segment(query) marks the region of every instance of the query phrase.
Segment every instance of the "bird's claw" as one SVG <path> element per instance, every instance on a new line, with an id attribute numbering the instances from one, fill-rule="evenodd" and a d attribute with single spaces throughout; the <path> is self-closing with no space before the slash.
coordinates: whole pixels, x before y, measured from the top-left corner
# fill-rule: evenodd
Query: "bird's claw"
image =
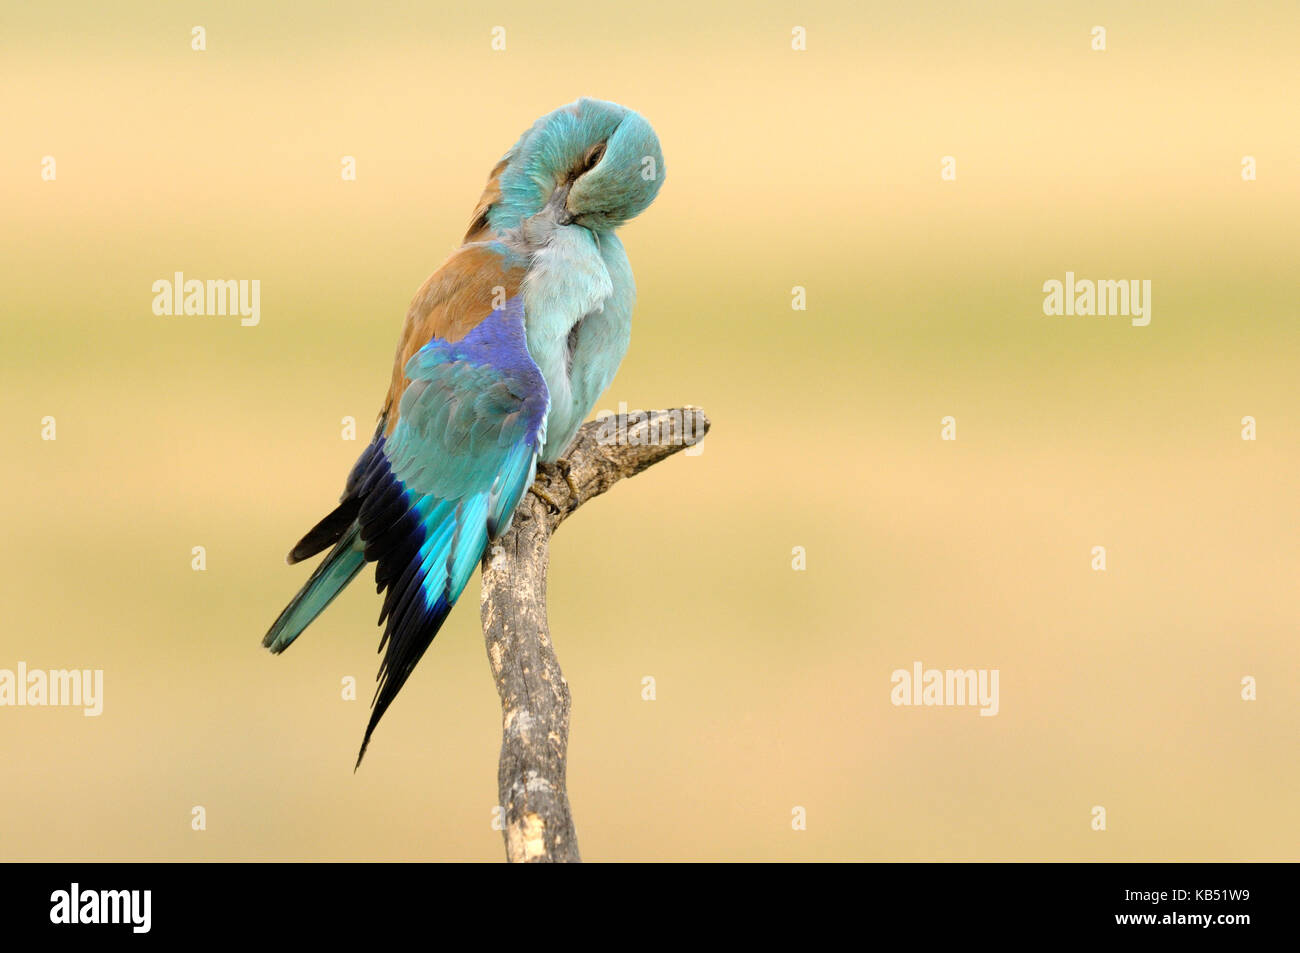
<path id="1" fill-rule="evenodd" d="M 549 484 L 554 480 L 554 474 L 558 473 L 568 487 L 571 501 L 575 503 L 579 498 L 578 488 L 572 477 L 570 461 L 562 459 L 553 463 L 539 463 L 537 467 L 537 479 L 530 487 L 530 491 L 549 506 L 558 514 L 566 508 L 549 490 L 543 487 L 542 483 L 543 479 Z"/>
<path id="2" fill-rule="evenodd" d="M 551 494 L 541 487 L 536 482 L 530 486 L 529 491 L 540 499 L 549 506 L 553 508 L 556 513 L 561 512 L 561 507 L 559 503 Z"/>
<path id="3" fill-rule="evenodd" d="M 530 487 L 530 491 L 549 506 L 554 512 L 559 513 L 563 508 L 561 504 L 555 497 L 543 484 L 548 484 L 553 480 L 552 471 L 558 469 L 555 465 L 538 462 L 536 472 L 536 479 Z"/>
<path id="4" fill-rule="evenodd" d="M 556 466 L 567 485 L 573 500 L 577 501 L 579 497 L 579 493 L 578 488 L 572 477 L 572 469 L 570 461 L 563 458 L 557 461 Z"/>

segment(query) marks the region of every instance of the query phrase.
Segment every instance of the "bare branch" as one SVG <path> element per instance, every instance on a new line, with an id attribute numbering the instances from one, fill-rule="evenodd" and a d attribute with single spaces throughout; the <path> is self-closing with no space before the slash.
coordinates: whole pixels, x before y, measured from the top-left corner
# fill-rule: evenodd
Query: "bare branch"
<path id="1" fill-rule="evenodd" d="M 507 859 L 512 862 L 560 862 L 581 860 L 566 789 L 566 768 L 571 696 L 553 647 L 547 620 L 546 587 L 550 536 L 569 515 L 622 479 L 630 477 L 702 439 L 711 424 L 698 408 L 686 407 L 668 411 L 639 412 L 583 425 L 569 450 L 556 466 L 540 468 L 532 491 L 524 495 L 514 515 L 512 528 L 490 548 L 483 561 L 481 616 L 490 664 L 502 704 L 503 736 L 498 777 Z"/>

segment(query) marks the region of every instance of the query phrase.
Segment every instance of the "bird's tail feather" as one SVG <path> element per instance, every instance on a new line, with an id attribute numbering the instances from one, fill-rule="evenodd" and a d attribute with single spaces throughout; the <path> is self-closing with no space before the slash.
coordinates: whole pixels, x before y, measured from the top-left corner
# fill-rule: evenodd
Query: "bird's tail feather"
<path id="1" fill-rule="evenodd" d="M 417 518 L 394 523 L 391 532 L 401 538 L 387 544 L 388 552 L 379 558 L 376 576 L 381 590 L 387 590 L 379 622 L 388 621 L 380 647 L 387 649 L 380 671 L 371 713 L 356 764 L 359 768 L 375 728 L 442 626 L 466 586 L 488 544 L 487 516 L 492 495 L 483 492 L 465 500 L 447 501 L 424 497 L 410 511 Z"/>
<path id="2" fill-rule="evenodd" d="M 305 584 L 272 625 L 263 640 L 263 646 L 278 654 L 288 647 L 307 626 L 321 613 L 358 573 L 366 562 L 359 527 L 354 523 L 315 570 Z"/>
<path id="3" fill-rule="evenodd" d="M 361 499 L 356 496 L 348 496 L 315 526 L 293 547 L 286 560 L 290 565 L 313 556 L 339 541 L 352 528 L 361 505 Z"/>

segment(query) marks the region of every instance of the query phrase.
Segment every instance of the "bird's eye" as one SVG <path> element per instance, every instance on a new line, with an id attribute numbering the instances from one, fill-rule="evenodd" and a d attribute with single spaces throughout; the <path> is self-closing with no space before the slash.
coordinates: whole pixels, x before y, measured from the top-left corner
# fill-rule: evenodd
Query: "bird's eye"
<path id="1" fill-rule="evenodd" d="M 589 150 L 583 160 L 582 171 L 585 172 L 596 166 L 606 152 L 606 143 L 598 143 Z"/>

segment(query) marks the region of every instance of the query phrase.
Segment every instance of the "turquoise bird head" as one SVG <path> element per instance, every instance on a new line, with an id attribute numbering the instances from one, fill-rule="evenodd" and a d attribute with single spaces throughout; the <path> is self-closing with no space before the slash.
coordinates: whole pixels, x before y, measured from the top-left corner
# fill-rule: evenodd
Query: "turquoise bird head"
<path id="1" fill-rule="evenodd" d="M 646 209 L 653 201 L 663 184 L 665 169 L 659 140 L 650 124 L 636 112 L 612 102 L 583 98 L 541 117 L 514 145 L 494 170 L 474 223 L 496 233 L 510 228 L 550 207 L 561 224 L 578 224 L 596 232 L 615 229 Z"/>

